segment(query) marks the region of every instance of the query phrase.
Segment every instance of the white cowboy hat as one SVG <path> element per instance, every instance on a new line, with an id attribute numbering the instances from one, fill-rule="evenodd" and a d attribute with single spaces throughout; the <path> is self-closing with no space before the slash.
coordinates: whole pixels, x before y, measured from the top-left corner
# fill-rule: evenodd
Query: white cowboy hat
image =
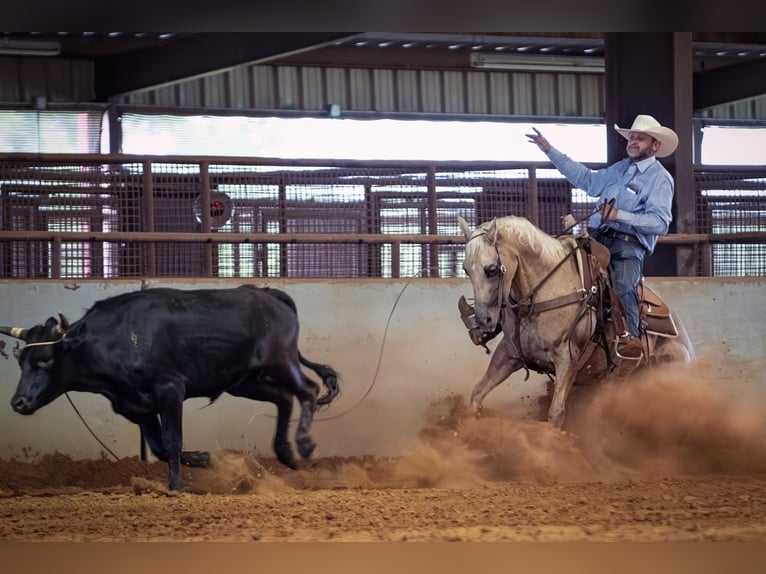
<path id="1" fill-rule="evenodd" d="M 616 123 L 613 128 L 626 139 L 629 139 L 629 132 L 635 132 L 646 133 L 662 143 L 656 154 L 657 157 L 666 157 L 672 154 L 676 150 L 678 143 L 678 137 L 676 133 L 669 128 L 663 126 L 653 117 L 649 115 L 637 115 L 631 128 L 619 128 Z"/>

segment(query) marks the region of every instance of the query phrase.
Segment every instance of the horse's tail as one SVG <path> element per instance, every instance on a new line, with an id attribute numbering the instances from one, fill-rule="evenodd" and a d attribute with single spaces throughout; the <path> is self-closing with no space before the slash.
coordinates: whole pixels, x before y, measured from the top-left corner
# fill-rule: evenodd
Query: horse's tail
<path id="1" fill-rule="evenodd" d="M 340 386 L 338 382 L 338 373 L 328 365 L 313 362 L 305 358 L 299 351 L 299 359 L 301 364 L 311 369 L 322 378 L 327 391 L 324 395 L 320 396 L 317 400 L 317 405 L 326 405 L 332 402 L 340 393 Z"/>

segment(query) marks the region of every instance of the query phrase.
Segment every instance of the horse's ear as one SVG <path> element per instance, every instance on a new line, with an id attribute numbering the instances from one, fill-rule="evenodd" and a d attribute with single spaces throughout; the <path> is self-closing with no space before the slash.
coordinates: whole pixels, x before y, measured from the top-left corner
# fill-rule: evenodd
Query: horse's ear
<path id="1" fill-rule="evenodd" d="M 464 235 L 467 240 L 470 236 L 471 231 L 470 231 L 468 223 L 462 216 L 458 215 L 457 217 L 460 230 Z"/>
<path id="2" fill-rule="evenodd" d="M 487 232 L 485 236 L 484 235 L 485 240 L 488 244 L 493 245 L 497 242 L 497 233 L 496 218 L 493 218 L 489 224 L 487 228 Z"/>

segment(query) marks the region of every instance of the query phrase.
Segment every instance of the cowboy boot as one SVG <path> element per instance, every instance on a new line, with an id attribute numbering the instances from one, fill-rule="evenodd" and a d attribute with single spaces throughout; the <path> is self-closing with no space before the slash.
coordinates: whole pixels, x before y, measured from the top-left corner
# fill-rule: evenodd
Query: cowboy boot
<path id="1" fill-rule="evenodd" d="M 608 387 L 614 384 L 620 384 L 628 380 L 629 376 L 640 366 L 643 355 L 642 345 L 640 338 L 630 336 L 628 332 L 619 335 L 615 335 L 610 345 L 609 352 L 611 357 L 610 366 L 607 370 L 605 376 L 601 381 L 601 387 Z"/>
<path id="2" fill-rule="evenodd" d="M 640 338 L 629 335 L 627 319 L 623 306 L 619 297 L 614 289 L 610 289 L 611 300 L 610 309 L 610 317 L 616 330 L 619 335 L 615 338 L 613 350 L 613 356 L 617 358 L 632 361 L 640 361 L 643 357 L 643 350 Z"/>
<path id="3" fill-rule="evenodd" d="M 643 357 L 643 350 L 640 338 L 632 336 L 626 332 L 617 337 L 615 344 L 614 354 L 620 359 L 635 361 L 640 361 Z"/>

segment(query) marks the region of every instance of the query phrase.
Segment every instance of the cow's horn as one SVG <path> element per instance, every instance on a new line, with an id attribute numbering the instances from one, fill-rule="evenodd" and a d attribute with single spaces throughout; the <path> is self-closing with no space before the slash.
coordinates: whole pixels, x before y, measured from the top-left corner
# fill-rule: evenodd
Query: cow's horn
<path id="1" fill-rule="evenodd" d="M 28 330 L 23 328 L 15 327 L 10 327 L 0 326 L 0 333 L 6 334 L 18 339 L 26 341 Z"/>

